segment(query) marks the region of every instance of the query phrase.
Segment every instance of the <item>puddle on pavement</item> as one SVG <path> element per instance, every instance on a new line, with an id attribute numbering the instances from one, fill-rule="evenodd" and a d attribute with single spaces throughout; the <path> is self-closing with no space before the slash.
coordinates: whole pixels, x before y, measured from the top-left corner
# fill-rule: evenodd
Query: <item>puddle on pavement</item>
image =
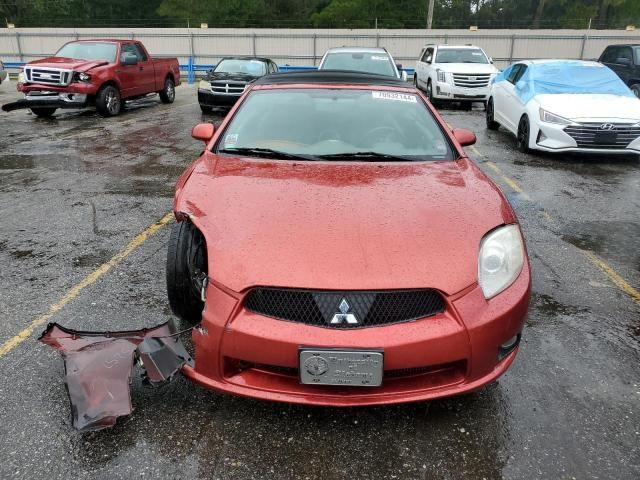
<path id="1" fill-rule="evenodd" d="M 570 223 L 562 229 L 566 232 L 560 236 L 564 241 L 584 250 L 590 251 L 603 256 L 607 259 L 612 259 L 633 267 L 640 272 L 640 227 L 640 223 L 619 221 L 592 221 L 580 223 Z"/>
<path id="2" fill-rule="evenodd" d="M 104 249 L 100 249 L 90 253 L 78 256 L 73 259 L 73 265 L 77 267 L 95 267 L 100 265 L 106 262 L 111 258 L 113 254 L 109 251 Z"/>
<path id="3" fill-rule="evenodd" d="M 2 155 L 0 158 L 0 170 L 10 170 L 27 169 L 31 169 L 35 167 L 34 157 L 23 155 Z"/>
<path id="4" fill-rule="evenodd" d="M 527 321 L 527 326 L 535 326 L 539 324 L 542 316 L 546 320 L 555 321 L 565 317 L 571 317 L 579 315 L 583 315 L 589 313 L 590 309 L 586 307 L 580 307 L 573 305 L 568 305 L 560 302 L 551 296 L 546 294 L 534 293 L 532 295 L 531 305 L 532 307 L 528 316 Z"/>

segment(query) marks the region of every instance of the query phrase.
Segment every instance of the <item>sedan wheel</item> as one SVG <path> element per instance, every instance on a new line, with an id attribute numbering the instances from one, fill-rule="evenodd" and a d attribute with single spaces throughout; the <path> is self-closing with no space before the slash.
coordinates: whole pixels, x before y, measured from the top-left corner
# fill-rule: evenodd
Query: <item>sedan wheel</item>
<path id="1" fill-rule="evenodd" d="M 525 153 L 529 152 L 529 146 L 530 128 L 528 118 L 525 114 L 521 119 L 519 123 L 517 137 L 517 147 L 519 151 Z"/>
<path id="2" fill-rule="evenodd" d="M 498 130 L 499 126 L 498 122 L 495 121 L 494 116 L 494 109 L 493 100 L 491 97 L 487 102 L 485 107 L 486 113 L 486 125 L 487 129 L 494 130 Z"/>
<path id="3" fill-rule="evenodd" d="M 630 88 L 637 98 L 640 98 L 640 84 L 635 84 L 630 87 Z"/>
<path id="4" fill-rule="evenodd" d="M 201 296 L 204 278 L 206 278 L 207 268 L 206 244 L 202 234 L 190 221 L 182 221 L 172 226 L 168 247 L 166 270 L 167 293 L 170 306 L 173 312 L 185 322 L 186 326 L 191 326 L 199 323 L 204 305 Z"/>

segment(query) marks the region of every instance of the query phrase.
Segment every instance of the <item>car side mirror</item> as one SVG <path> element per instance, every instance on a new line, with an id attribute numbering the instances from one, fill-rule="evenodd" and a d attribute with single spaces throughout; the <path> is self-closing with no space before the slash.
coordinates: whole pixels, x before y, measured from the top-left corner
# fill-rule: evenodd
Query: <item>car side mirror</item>
<path id="1" fill-rule="evenodd" d="M 632 63 L 630 59 L 626 57 L 620 57 L 616 59 L 616 63 L 627 66 L 630 66 Z"/>
<path id="2" fill-rule="evenodd" d="M 121 64 L 124 66 L 136 65 L 138 63 L 138 59 L 136 55 L 131 53 L 123 53 L 121 56 Z"/>
<path id="3" fill-rule="evenodd" d="M 403 70 L 401 70 L 401 77 L 402 81 L 407 82 L 408 78 L 407 72 Z"/>
<path id="4" fill-rule="evenodd" d="M 492 57 L 489 57 L 489 63 L 491 64 L 495 63 L 494 62 Z"/>
<path id="5" fill-rule="evenodd" d="M 194 139 L 203 141 L 203 142 L 207 143 L 213 138 L 215 131 L 215 126 L 210 123 L 201 123 L 194 126 L 191 134 Z"/>
<path id="6" fill-rule="evenodd" d="M 466 129 L 459 128 L 452 131 L 454 137 L 461 146 L 468 146 L 476 144 L 476 138 L 475 134 L 471 131 Z"/>

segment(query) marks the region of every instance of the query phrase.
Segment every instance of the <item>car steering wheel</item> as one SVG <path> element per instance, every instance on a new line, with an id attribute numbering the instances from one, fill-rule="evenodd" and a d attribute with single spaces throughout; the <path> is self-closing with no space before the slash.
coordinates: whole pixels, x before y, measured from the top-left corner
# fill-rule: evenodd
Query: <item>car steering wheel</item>
<path id="1" fill-rule="evenodd" d="M 363 135 L 363 143 L 367 144 L 371 143 L 375 143 L 375 141 L 382 141 L 386 140 L 397 141 L 399 136 L 404 140 L 406 140 L 405 135 L 401 132 L 391 127 L 387 126 L 379 126 L 372 129 Z"/>

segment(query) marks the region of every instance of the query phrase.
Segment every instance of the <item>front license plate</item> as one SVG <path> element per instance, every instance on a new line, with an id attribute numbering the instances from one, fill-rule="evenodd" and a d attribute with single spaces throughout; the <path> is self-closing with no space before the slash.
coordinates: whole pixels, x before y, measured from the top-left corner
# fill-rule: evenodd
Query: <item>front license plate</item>
<path id="1" fill-rule="evenodd" d="M 596 132 L 595 134 L 594 143 L 598 145 L 615 145 L 617 138 L 617 132 Z"/>
<path id="2" fill-rule="evenodd" d="M 370 350 L 320 349 L 304 348 L 299 350 L 300 378 L 301 383 L 308 384 L 350 386 L 381 386 L 383 377 L 383 351 Z"/>

